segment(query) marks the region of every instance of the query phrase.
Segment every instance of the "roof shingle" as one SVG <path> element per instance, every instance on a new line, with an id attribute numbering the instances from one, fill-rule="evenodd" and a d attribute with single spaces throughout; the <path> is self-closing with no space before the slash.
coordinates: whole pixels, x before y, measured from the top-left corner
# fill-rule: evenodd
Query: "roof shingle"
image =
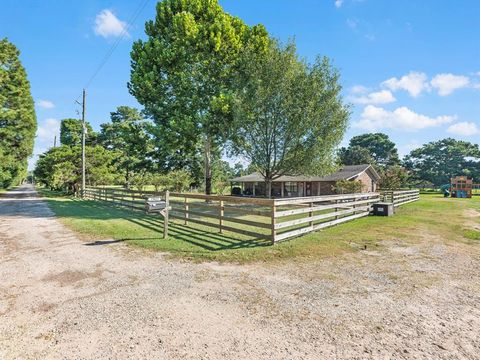
<path id="1" fill-rule="evenodd" d="M 373 176 L 375 178 L 378 180 L 379 176 L 378 175 L 371 165 L 367 164 L 361 165 L 353 165 L 343 166 L 341 169 L 334 173 L 323 177 L 317 176 L 311 176 L 297 175 L 299 176 L 285 175 L 280 177 L 274 180 L 274 182 L 293 182 L 297 181 L 301 182 L 322 181 L 331 181 L 348 180 L 353 178 L 359 175 L 368 169 L 370 169 Z M 263 176 L 260 173 L 256 172 L 251 174 L 231 179 L 230 182 L 263 182 L 264 180 Z"/>

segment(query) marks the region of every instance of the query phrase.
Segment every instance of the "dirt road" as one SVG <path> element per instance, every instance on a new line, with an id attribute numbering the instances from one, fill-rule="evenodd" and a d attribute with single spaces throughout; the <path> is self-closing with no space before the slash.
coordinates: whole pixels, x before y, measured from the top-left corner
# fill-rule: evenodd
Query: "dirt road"
<path id="1" fill-rule="evenodd" d="M 478 246 L 465 244 L 450 245 L 430 234 L 419 234 L 419 243 L 414 246 L 397 241 L 384 242 L 383 251 L 364 251 L 319 263 L 290 263 L 278 265 L 239 265 L 197 264 L 168 260 L 161 254 L 135 250 L 122 244 L 95 246 L 83 242 L 57 221 L 45 203 L 38 198 L 32 188 L 25 186 L 0 197 L 0 359 L 357 359 L 438 359 L 480 359 L 480 250 Z"/>

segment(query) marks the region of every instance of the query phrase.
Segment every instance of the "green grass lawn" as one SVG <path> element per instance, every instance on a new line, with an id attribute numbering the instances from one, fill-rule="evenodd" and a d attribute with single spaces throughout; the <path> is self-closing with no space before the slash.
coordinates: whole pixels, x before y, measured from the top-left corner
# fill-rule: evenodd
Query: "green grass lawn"
<path id="1" fill-rule="evenodd" d="M 115 242 L 124 242 L 131 245 L 167 252 L 172 256 L 186 258 L 200 261 L 205 260 L 228 261 L 234 262 L 273 261 L 289 258 L 321 258 L 358 250 L 366 245 L 370 248 L 381 247 L 381 241 L 398 239 L 407 242 L 415 242 L 424 234 L 439 236 L 448 241 L 478 242 L 480 232 L 466 225 L 465 212 L 470 209 L 480 210 L 480 198 L 466 199 L 445 199 L 440 195 L 422 195 L 420 201 L 402 206 L 392 218 L 371 216 L 343 224 L 271 246 L 269 241 L 255 239 L 227 232 L 219 235 L 218 230 L 199 225 L 184 226 L 181 221 L 171 221 L 169 228 L 169 238 L 165 240 L 162 236 L 162 218 L 158 215 L 145 215 L 141 212 L 112 207 L 111 204 L 97 201 L 85 201 L 63 197 L 42 190 L 50 207 L 65 225 L 82 235 L 90 244 L 99 246 Z"/>

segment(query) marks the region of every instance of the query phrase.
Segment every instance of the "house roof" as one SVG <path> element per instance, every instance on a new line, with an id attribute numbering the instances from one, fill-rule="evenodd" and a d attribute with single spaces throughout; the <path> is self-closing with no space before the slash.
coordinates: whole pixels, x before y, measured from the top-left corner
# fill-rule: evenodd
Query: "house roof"
<path id="1" fill-rule="evenodd" d="M 349 180 L 357 176 L 366 171 L 368 171 L 371 177 L 377 180 L 381 177 L 378 174 L 371 165 L 367 164 L 361 165 L 353 165 L 345 166 L 336 172 L 330 175 L 323 177 L 322 181 L 330 181 Z"/>
<path id="2" fill-rule="evenodd" d="M 354 178 L 367 171 L 373 179 L 378 180 L 380 177 L 373 167 L 367 163 L 362 165 L 352 165 L 344 166 L 334 173 L 323 177 L 317 176 L 308 176 L 300 175 L 296 176 L 286 175 L 280 177 L 274 180 L 274 182 L 292 182 L 299 181 L 297 182 L 326 181 L 330 181 L 349 180 Z M 256 172 L 251 174 L 231 179 L 230 182 L 264 182 L 264 177 L 260 173 Z"/>

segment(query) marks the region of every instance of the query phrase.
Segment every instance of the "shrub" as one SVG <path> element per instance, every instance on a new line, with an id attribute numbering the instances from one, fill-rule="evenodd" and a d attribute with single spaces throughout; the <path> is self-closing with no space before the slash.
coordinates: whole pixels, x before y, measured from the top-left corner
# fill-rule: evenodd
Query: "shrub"
<path id="1" fill-rule="evenodd" d="M 336 182 L 336 184 L 332 187 L 334 191 L 338 194 L 343 194 L 358 193 L 362 192 L 364 186 L 362 182 L 357 180 L 341 180 Z"/>

